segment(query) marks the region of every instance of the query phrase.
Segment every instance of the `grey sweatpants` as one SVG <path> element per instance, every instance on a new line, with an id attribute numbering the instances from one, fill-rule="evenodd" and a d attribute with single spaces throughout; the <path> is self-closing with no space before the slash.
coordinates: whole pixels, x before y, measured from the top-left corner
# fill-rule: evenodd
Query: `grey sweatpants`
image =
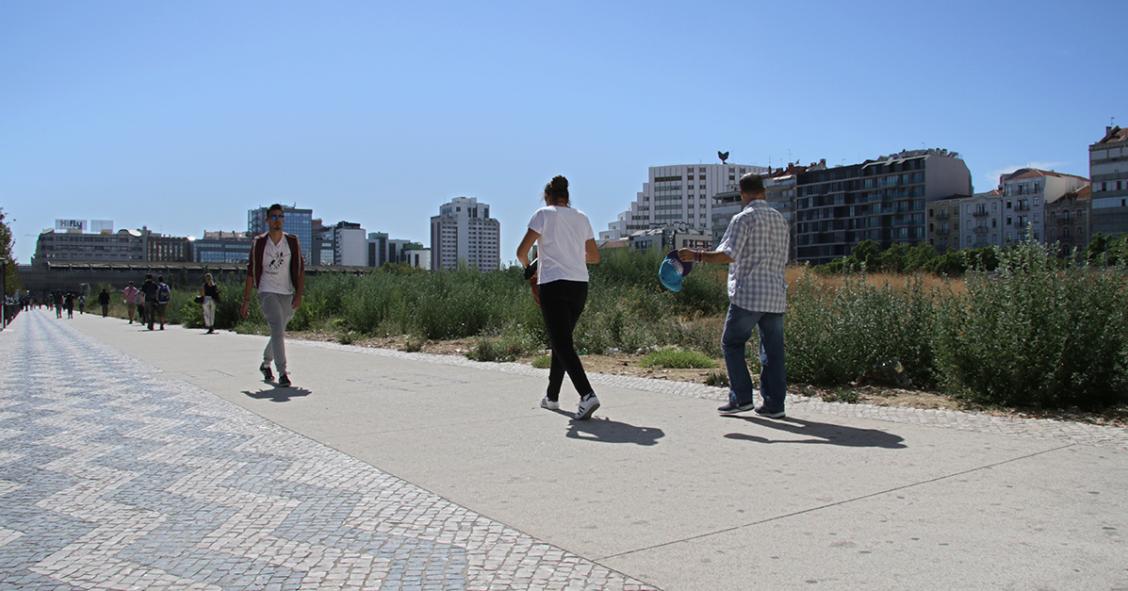
<path id="1" fill-rule="evenodd" d="M 265 319 L 270 329 L 270 339 L 265 347 L 263 355 L 264 365 L 268 365 L 273 361 L 280 375 L 287 373 L 287 364 L 284 339 L 286 327 L 294 313 L 292 305 L 293 299 L 292 295 L 259 292 L 262 311 Z"/>

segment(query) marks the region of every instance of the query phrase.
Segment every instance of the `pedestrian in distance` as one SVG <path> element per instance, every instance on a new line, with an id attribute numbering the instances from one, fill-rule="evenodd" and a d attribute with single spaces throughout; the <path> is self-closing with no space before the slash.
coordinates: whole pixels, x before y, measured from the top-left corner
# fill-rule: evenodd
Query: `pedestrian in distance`
<path id="1" fill-rule="evenodd" d="M 205 273 L 203 280 L 203 284 L 200 292 L 204 324 L 207 330 L 205 334 L 213 334 L 214 330 L 216 307 L 219 301 L 219 291 L 211 273 Z"/>
<path id="2" fill-rule="evenodd" d="M 600 402 L 589 381 L 574 345 L 573 333 L 587 301 L 589 278 L 587 264 L 599 264 L 600 256 L 589 219 L 583 212 L 571 207 L 567 178 L 557 175 L 545 187 L 543 197 L 545 205 L 534 212 L 525 235 L 517 250 L 517 258 L 531 276 L 535 274 L 540 307 L 551 346 L 551 362 L 548 387 L 539 406 L 551 410 L 559 410 L 559 394 L 566 372 L 581 399 L 574 415 L 576 420 L 586 420 L 599 408 Z M 539 248 L 536 269 L 531 268 L 529 253 L 535 242 Z"/>
<path id="3" fill-rule="evenodd" d="M 300 306 L 304 289 L 304 265 L 297 236 L 283 232 L 284 210 L 280 204 L 273 204 L 267 209 L 266 218 L 268 232 L 255 237 L 253 241 L 247 268 L 247 274 L 240 311 L 241 318 L 246 318 L 249 313 L 249 300 L 252 288 L 257 289 L 263 315 L 270 329 L 270 338 L 263 352 L 263 360 L 259 367 L 266 381 L 272 381 L 271 362 L 275 365 L 279 375 L 277 384 L 281 387 L 291 387 L 285 350 L 285 332 L 287 324 Z"/>
<path id="4" fill-rule="evenodd" d="M 62 315 L 64 299 L 63 295 L 61 291 L 55 291 L 53 298 L 53 304 L 56 314 L 56 319 L 61 319 Z"/>
<path id="5" fill-rule="evenodd" d="M 77 299 L 78 301 L 78 306 L 80 313 L 80 315 L 84 315 L 85 303 L 86 301 L 85 294 L 80 294 Z"/>
<path id="6" fill-rule="evenodd" d="M 138 307 L 138 301 L 140 292 L 132 280 L 130 281 L 125 289 L 123 289 L 123 300 L 126 306 L 129 324 L 133 324 Z"/>
<path id="7" fill-rule="evenodd" d="M 730 383 L 729 402 L 717 409 L 722 414 L 728 415 L 754 410 L 757 414 L 770 418 L 783 418 L 785 414 L 786 380 L 784 338 L 784 314 L 786 310 L 786 289 L 785 269 L 789 250 L 789 226 L 782 214 L 767 203 L 762 177 L 749 173 L 740 178 L 739 187 L 743 209 L 732 218 L 716 250 L 711 251 L 680 249 L 677 257 L 682 261 L 729 264 L 727 286 L 730 302 L 724 326 L 721 342 Z M 751 338 L 753 327 L 759 331 L 761 369 L 760 382 L 763 404 L 755 407 L 753 385 L 745 357 L 747 341 Z"/>
<path id="8" fill-rule="evenodd" d="M 167 308 L 171 299 L 171 288 L 165 282 L 163 276 L 160 276 L 157 281 L 157 293 L 156 310 L 161 331 L 165 330 Z"/>
<path id="9" fill-rule="evenodd" d="M 73 319 L 73 314 L 75 303 L 75 298 L 73 292 L 65 292 L 63 303 L 66 310 L 68 319 Z"/>
<path id="10" fill-rule="evenodd" d="M 104 318 L 108 316 L 108 310 L 110 302 L 110 295 L 107 289 L 103 288 L 99 294 L 99 302 L 101 309 L 102 317 Z"/>
<path id="11" fill-rule="evenodd" d="M 142 312 L 143 318 L 143 323 L 147 325 L 148 330 L 154 330 L 154 323 L 156 315 L 158 285 L 151 274 L 147 274 L 145 280 L 140 289 L 143 299 L 143 308 Z"/>

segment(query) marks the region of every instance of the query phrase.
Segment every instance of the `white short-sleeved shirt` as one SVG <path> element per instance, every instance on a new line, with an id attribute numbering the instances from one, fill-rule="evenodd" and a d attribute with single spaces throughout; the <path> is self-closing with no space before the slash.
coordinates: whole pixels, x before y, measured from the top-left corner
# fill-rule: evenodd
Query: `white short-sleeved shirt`
<path id="1" fill-rule="evenodd" d="M 274 243 L 270 236 L 265 236 L 266 243 L 262 261 L 263 271 L 259 284 L 259 292 L 289 295 L 293 293 L 290 269 L 291 251 L 285 235 L 278 243 Z"/>
<path id="2" fill-rule="evenodd" d="M 547 206 L 536 210 L 527 227 L 539 234 L 538 245 L 538 283 L 543 284 L 559 280 L 586 282 L 590 279 L 586 263 L 586 241 L 595 238 L 589 219 L 583 212 L 570 207 L 558 206 Z"/>

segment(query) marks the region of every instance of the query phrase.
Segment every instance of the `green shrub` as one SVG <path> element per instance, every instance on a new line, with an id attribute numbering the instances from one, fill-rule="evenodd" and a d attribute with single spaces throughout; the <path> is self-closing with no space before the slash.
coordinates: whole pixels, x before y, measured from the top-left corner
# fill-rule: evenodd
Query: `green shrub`
<path id="1" fill-rule="evenodd" d="M 1123 267 L 1108 269 L 1077 267 L 1062 269 L 1048 247 L 1032 243 L 1025 243 L 1001 254 L 997 274 L 973 273 L 967 279 L 967 296 L 949 299 L 941 308 L 937 345 L 937 368 L 945 390 L 980 403 L 1053 408 L 1069 407 L 1098 408 L 1128 402 L 1128 298 Z"/>
<path id="2" fill-rule="evenodd" d="M 546 369 L 550 368 L 551 364 L 551 355 L 541 355 L 536 357 L 531 361 L 531 365 L 535 368 L 542 369 Z"/>

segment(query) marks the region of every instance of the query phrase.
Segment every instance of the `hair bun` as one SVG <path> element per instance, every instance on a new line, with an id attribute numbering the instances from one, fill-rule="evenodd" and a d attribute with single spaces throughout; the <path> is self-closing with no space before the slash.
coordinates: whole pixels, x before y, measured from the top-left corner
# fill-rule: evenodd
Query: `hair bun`
<path id="1" fill-rule="evenodd" d="M 569 183 L 566 177 L 562 175 L 558 175 L 553 177 L 551 181 L 551 188 L 558 190 L 564 190 L 568 189 Z"/>

